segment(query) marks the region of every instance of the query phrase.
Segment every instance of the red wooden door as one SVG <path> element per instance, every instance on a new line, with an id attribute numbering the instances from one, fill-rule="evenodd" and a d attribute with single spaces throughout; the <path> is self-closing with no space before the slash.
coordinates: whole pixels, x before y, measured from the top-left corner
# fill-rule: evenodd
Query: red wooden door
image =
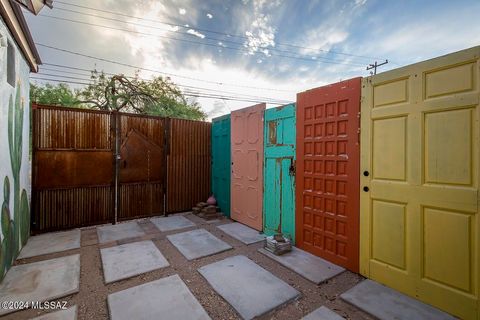
<path id="1" fill-rule="evenodd" d="M 359 115 L 361 84 L 361 77 L 348 80 L 297 94 L 297 142 L 296 201 L 296 240 L 299 247 L 325 259 L 358 273 L 359 259 L 359 131 Z"/>
<path id="2" fill-rule="evenodd" d="M 262 220 L 263 212 L 263 117 L 266 104 L 259 104 L 254 106 L 231 112 L 231 139 L 232 155 L 231 218 L 255 229 L 261 231 L 263 226 Z"/>

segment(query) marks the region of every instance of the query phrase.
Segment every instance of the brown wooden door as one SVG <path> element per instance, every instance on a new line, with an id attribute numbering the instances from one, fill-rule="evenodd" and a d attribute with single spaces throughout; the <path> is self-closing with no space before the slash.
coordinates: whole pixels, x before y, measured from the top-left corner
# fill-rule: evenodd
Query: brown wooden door
<path id="1" fill-rule="evenodd" d="M 231 136 L 232 158 L 231 218 L 255 229 L 261 231 L 263 227 L 263 128 L 263 117 L 266 104 L 259 104 L 257 105 L 232 112 L 231 117 Z"/>
<path id="2" fill-rule="evenodd" d="M 361 77 L 348 80 L 297 94 L 297 142 L 296 201 L 296 239 L 298 247 L 358 273 L 359 259 L 359 116 Z"/>

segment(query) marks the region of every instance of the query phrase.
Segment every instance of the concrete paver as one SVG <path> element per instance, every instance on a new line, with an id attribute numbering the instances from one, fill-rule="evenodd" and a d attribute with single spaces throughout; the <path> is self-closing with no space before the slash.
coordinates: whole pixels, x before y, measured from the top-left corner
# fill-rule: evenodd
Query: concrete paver
<path id="1" fill-rule="evenodd" d="M 162 232 L 177 230 L 197 226 L 193 222 L 183 216 L 179 215 L 175 215 L 173 216 L 165 217 L 161 217 L 151 218 L 150 221 Z"/>
<path id="2" fill-rule="evenodd" d="M 237 222 L 233 223 L 225 224 L 217 226 L 222 231 L 245 244 L 251 244 L 265 240 L 265 235 L 261 234 L 256 230 Z"/>
<path id="3" fill-rule="evenodd" d="M 80 255 L 77 254 L 64 257 L 15 266 L 8 271 L 0 286 L 0 301 L 50 301 L 56 299 L 75 293 L 79 291 L 80 265 Z M 3 309 L 0 308 L 0 316 L 9 313 L 19 310 Z"/>
<path id="4" fill-rule="evenodd" d="M 76 320 L 77 318 L 77 306 L 74 306 L 67 309 L 58 311 L 51 312 L 33 319 L 31 320 Z"/>
<path id="5" fill-rule="evenodd" d="M 387 287 L 377 282 L 367 279 L 360 283 L 341 295 L 342 299 L 348 302 L 381 320 L 450 320 L 457 319 L 437 309 L 405 295 L 393 289 Z"/>
<path id="6" fill-rule="evenodd" d="M 39 235 L 30 237 L 27 243 L 20 253 L 18 257 L 20 259 L 32 257 L 47 254 L 65 251 L 80 248 L 81 233 L 80 229 L 76 229 L 68 231 L 49 233 Z"/>
<path id="7" fill-rule="evenodd" d="M 97 232 L 99 240 L 99 243 L 104 243 L 119 240 L 130 238 L 137 237 L 145 235 L 145 233 L 137 223 L 133 221 L 134 222 L 120 223 L 120 224 L 97 227 Z"/>
<path id="8" fill-rule="evenodd" d="M 276 261 L 305 278 L 313 282 L 318 284 L 335 276 L 345 271 L 345 269 L 330 262 L 309 253 L 303 250 L 293 247 L 291 252 L 278 256 L 262 248 L 258 251 Z"/>
<path id="9" fill-rule="evenodd" d="M 135 242 L 107 248 L 100 249 L 103 268 L 105 283 L 109 283 L 128 278 L 154 270 L 169 266 L 168 262 L 152 241 L 149 240 L 145 241 Z"/>
<path id="10" fill-rule="evenodd" d="M 201 267 L 198 271 L 209 283 L 240 315 L 244 319 L 251 319 L 266 313 L 299 296 L 299 292 L 295 289 L 286 283 L 244 256 L 240 255 L 227 258 L 223 260 Z"/>
<path id="11" fill-rule="evenodd" d="M 167 236 L 167 239 L 189 260 L 191 260 L 207 256 L 222 252 L 232 248 L 229 244 L 219 239 L 209 232 L 204 229 L 199 229 Z"/>
<path id="12" fill-rule="evenodd" d="M 142 320 L 155 320 L 159 319 L 180 320 L 188 319 L 195 320 L 206 320 L 210 319 L 207 313 L 193 295 L 185 284 L 177 274 L 138 286 L 137 286 L 108 295 L 108 304 L 111 320 L 129 320 L 133 319 Z"/>
<path id="13" fill-rule="evenodd" d="M 322 306 L 309 314 L 302 318 L 302 320 L 342 320 L 345 319 L 333 311 L 324 306 Z"/>

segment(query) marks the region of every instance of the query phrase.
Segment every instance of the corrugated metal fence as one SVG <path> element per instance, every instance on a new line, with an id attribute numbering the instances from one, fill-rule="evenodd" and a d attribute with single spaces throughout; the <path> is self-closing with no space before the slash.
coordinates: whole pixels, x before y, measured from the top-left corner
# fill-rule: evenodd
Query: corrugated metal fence
<path id="1" fill-rule="evenodd" d="M 101 111 L 34 105 L 33 109 L 32 210 L 32 229 L 35 233 L 110 222 L 114 221 L 115 159 L 115 125 L 119 123 L 120 143 L 118 220 L 157 215 L 188 210 L 196 203 L 207 198 L 210 192 L 210 123 L 205 122 L 147 116 Z"/>
<path id="2" fill-rule="evenodd" d="M 168 168 L 167 197 L 167 213 L 189 210 L 197 203 L 201 200 L 207 198 L 210 192 L 211 166 L 211 123 L 179 119 L 170 119 L 170 131 L 167 170 Z"/>

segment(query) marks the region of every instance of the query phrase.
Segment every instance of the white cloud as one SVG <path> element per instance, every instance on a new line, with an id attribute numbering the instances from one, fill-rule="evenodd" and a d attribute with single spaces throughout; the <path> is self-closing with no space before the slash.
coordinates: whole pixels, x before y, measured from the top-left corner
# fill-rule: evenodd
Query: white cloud
<path id="1" fill-rule="evenodd" d="M 179 10 L 178 10 L 180 15 L 185 15 L 186 13 L 186 9 L 184 8 L 179 8 Z"/>
<path id="2" fill-rule="evenodd" d="M 275 47 L 275 34 L 276 30 L 271 23 L 271 13 L 275 8 L 279 7 L 282 1 L 280 0 L 273 1 L 263 0 L 252 0 L 253 8 L 253 21 L 251 22 L 250 27 L 245 33 L 247 38 L 243 46 L 247 49 L 249 54 L 252 55 L 259 51 L 264 53 L 267 57 L 270 54 L 264 52 L 262 48 Z M 248 4 L 250 0 L 245 0 L 243 4 Z"/>
<path id="3" fill-rule="evenodd" d="M 207 113 L 209 118 L 214 118 L 218 116 L 220 116 L 224 114 L 229 113 L 229 110 L 227 105 L 225 101 L 221 100 L 215 100 L 213 103 L 213 108 L 209 111 Z"/>
<path id="4" fill-rule="evenodd" d="M 210 19 L 214 18 L 213 17 L 213 15 L 209 13 L 207 13 L 206 16 Z"/>
<path id="5" fill-rule="evenodd" d="M 157 69 L 164 68 L 170 65 L 170 63 L 166 57 L 162 54 L 165 50 L 167 44 L 169 40 L 155 36 L 167 36 L 172 28 L 168 29 L 154 29 L 147 27 L 145 27 L 138 25 L 133 25 L 134 31 L 142 32 L 154 35 L 154 36 L 146 36 L 128 33 L 123 33 L 124 38 L 130 46 L 131 55 L 138 58 L 138 64 L 145 68 Z M 149 7 L 138 10 L 133 14 L 136 16 L 141 16 L 146 19 L 157 20 L 161 21 L 167 19 L 168 15 L 167 10 L 160 2 L 151 2 Z M 146 77 L 151 76 L 151 72 L 141 71 L 139 76 Z M 132 22 L 137 22 L 133 18 Z"/>
<path id="6" fill-rule="evenodd" d="M 304 77 L 307 82 L 306 84 L 296 80 L 292 81 L 285 81 L 285 79 L 271 79 L 259 70 L 258 72 L 246 69 L 246 64 L 238 63 L 230 65 L 218 64 L 208 58 L 193 56 L 183 65 L 175 69 L 175 73 L 214 82 L 221 82 L 221 85 L 211 83 L 204 81 L 202 82 L 182 79 L 173 77 L 173 80 L 186 85 L 198 86 L 210 89 L 223 91 L 215 93 L 227 96 L 254 96 L 280 100 L 295 101 L 297 92 L 310 88 L 312 83 L 307 83 L 310 78 Z M 228 113 L 227 109 L 235 110 L 255 104 L 251 102 L 226 100 L 224 101 L 226 108 L 222 113 L 209 116 L 210 118 L 216 116 Z M 202 106 L 207 113 L 214 109 L 214 99 L 198 98 L 197 100 Z M 272 88 L 279 91 L 266 90 L 262 88 Z M 235 86 L 228 85 L 233 83 Z"/>
<path id="7" fill-rule="evenodd" d="M 354 0 L 356 6 L 362 6 L 366 4 L 367 0 Z"/>
<path id="8" fill-rule="evenodd" d="M 308 31 L 304 37 L 302 43 L 305 43 L 305 48 L 301 49 L 302 54 L 309 55 L 313 55 L 318 54 L 331 49 L 335 45 L 344 42 L 348 38 L 349 34 L 346 30 L 338 30 L 336 26 L 331 28 L 323 26 L 322 24 L 319 28 Z"/>
<path id="9" fill-rule="evenodd" d="M 204 37 L 205 39 L 205 35 L 193 29 L 190 29 L 186 32 L 188 33 L 196 36 L 203 39 Z"/>

